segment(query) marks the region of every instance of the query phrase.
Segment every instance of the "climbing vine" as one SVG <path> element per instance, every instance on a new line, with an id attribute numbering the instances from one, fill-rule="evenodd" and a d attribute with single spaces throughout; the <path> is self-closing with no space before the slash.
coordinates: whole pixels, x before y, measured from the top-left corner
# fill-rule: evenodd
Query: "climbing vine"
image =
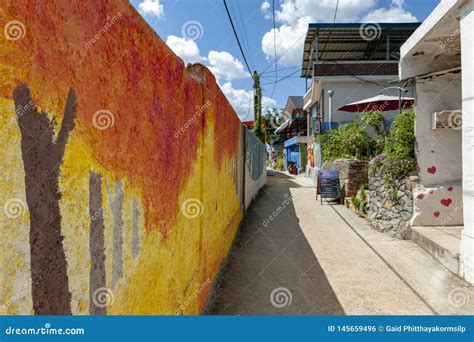
<path id="1" fill-rule="evenodd" d="M 262 128 L 262 91 L 260 85 L 260 76 L 255 70 L 253 74 L 254 86 L 254 106 L 255 120 L 253 128 L 254 133 L 259 139 L 263 141 L 264 139 Z"/>

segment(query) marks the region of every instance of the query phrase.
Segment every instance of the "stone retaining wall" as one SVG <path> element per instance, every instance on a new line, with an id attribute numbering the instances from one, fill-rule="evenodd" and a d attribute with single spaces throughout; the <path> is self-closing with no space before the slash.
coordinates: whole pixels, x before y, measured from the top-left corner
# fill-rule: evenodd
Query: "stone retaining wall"
<path id="1" fill-rule="evenodd" d="M 413 215 L 413 189 L 418 181 L 418 177 L 414 175 L 409 175 L 398 180 L 392 190 L 384 184 L 383 177 L 377 172 L 369 176 L 368 185 L 368 191 L 366 191 L 367 211 L 368 218 L 376 229 L 382 232 L 386 232 L 395 237 L 400 238 L 408 238 L 407 234 L 410 229 L 410 221 Z"/>
<path id="2" fill-rule="evenodd" d="M 351 197 L 356 195 L 358 190 L 362 184 L 366 184 L 368 181 L 368 162 L 366 161 L 355 159 L 337 159 L 330 162 L 323 162 L 323 169 L 330 169 L 339 170 L 341 187 L 346 197 Z"/>

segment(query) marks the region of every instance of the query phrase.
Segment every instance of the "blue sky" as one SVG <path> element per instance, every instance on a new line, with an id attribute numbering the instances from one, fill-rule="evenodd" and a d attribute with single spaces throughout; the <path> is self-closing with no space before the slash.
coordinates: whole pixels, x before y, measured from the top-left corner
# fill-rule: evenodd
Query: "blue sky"
<path id="1" fill-rule="evenodd" d="M 284 107 L 288 95 L 303 95 L 305 91 L 304 79 L 299 78 L 299 69 L 301 62 L 304 37 L 308 22 L 332 22 L 337 0 L 274 0 L 276 32 L 273 31 L 272 10 L 272 0 L 226 0 L 251 69 L 263 73 L 261 81 L 264 95 L 263 108 Z M 186 62 L 200 62 L 208 66 L 214 73 L 223 91 L 242 120 L 253 120 L 252 80 L 245 65 L 231 28 L 222 0 L 131 0 L 134 6 L 162 39 Z M 336 22 L 400 22 L 423 21 L 440 1 L 438 0 L 339 0 Z M 274 36 L 276 41 L 278 76 L 275 77 Z M 275 84 L 274 80 L 289 77 Z"/>

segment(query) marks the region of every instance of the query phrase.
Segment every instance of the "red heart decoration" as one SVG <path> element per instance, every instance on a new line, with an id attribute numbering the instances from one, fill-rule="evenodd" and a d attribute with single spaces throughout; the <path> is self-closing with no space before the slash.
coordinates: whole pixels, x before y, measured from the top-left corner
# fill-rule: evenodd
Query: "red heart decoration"
<path id="1" fill-rule="evenodd" d="M 449 206 L 452 202 L 453 201 L 449 198 L 445 199 L 443 199 L 440 201 L 442 205 L 447 206 L 445 207 L 449 207 Z"/>
<path id="2" fill-rule="evenodd" d="M 439 217 L 440 216 L 440 212 L 438 211 L 437 211 L 432 214 L 436 217 Z"/>
<path id="3" fill-rule="evenodd" d="M 453 190 L 453 186 L 452 188 L 451 186 L 447 188 L 447 191 L 451 192 Z"/>
<path id="4" fill-rule="evenodd" d="M 424 199 L 424 194 L 418 194 L 417 197 L 417 199 L 422 200 Z"/>
<path id="5" fill-rule="evenodd" d="M 436 168 L 435 166 L 432 166 L 428 168 L 427 171 L 427 172 L 431 174 L 435 174 L 437 169 Z"/>

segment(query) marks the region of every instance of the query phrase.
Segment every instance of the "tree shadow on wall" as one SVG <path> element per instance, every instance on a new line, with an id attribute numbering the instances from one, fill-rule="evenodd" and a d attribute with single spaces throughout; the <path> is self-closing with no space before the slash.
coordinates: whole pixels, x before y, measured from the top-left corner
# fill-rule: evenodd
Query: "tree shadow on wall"
<path id="1" fill-rule="evenodd" d="M 61 232 L 61 217 L 59 203 L 61 196 L 58 180 L 60 169 L 69 135 L 74 127 L 74 121 L 76 114 L 76 96 L 74 90 L 70 89 L 68 95 L 62 123 L 56 139 L 54 129 L 56 122 L 55 118 L 50 120 L 47 113 L 43 111 L 39 112 L 34 104 L 28 86 L 23 83 L 14 90 L 13 95 L 18 123 L 21 133 L 21 149 L 25 175 L 25 185 L 26 199 L 30 215 L 30 230 L 29 234 L 32 284 L 32 297 L 34 313 L 38 315 L 71 315 L 71 297 L 68 284 L 67 265 Z"/>

